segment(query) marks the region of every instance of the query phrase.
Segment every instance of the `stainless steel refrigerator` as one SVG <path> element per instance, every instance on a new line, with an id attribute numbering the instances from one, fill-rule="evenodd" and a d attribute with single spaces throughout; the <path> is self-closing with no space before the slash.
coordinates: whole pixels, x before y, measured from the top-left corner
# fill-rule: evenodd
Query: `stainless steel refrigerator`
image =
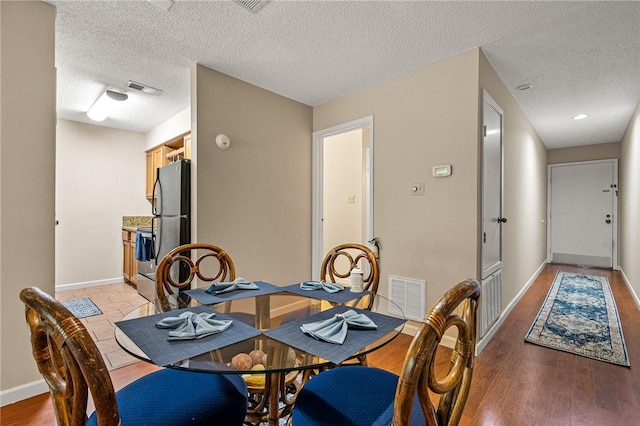
<path id="1" fill-rule="evenodd" d="M 183 159 L 158 169 L 154 186 L 152 205 L 153 220 L 151 230 L 146 230 L 152 237 L 152 247 L 153 259 L 147 260 L 138 260 L 138 275 L 137 284 L 138 292 L 146 298 L 153 301 L 156 297 L 156 290 L 155 277 L 157 265 L 167 253 L 179 246 L 191 242 L 190 229 L 190 201 L 191 197 L 190 184 L 190 160 Z M 181 261 L 178 267 L 171 268 L 171 276 L 176 281 L 182 281 L 188 277 L 188 269 Z"/>

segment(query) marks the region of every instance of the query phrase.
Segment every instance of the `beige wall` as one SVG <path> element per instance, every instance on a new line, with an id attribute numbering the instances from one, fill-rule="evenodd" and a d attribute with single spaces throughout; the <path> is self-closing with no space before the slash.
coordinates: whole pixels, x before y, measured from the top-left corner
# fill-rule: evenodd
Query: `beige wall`
<path id="1" fill-rule="evenodd" d="M 620 217 L 619 264 L 628 282 L 631 286 L 635 294 L 636 303 L 640 306 L 640 255 L 640 104 L 639 104 L 626 130 L 621 143 L 620 167 L 619 172 L 620 201 L 619 212 Z"/>
<path id="2" fill-rule="evenodd" d="M 514 299 L 546 260 L 546 167 L 547 153 L 546 148 L 483 54 L 479 55 L 480 76 L 480 89 L 485 89 L 504 111 L 503 120 L 503 150 L 504 162 L 503 195 L 504 215 L 509 221 L 503 225 L 503 308 Z"/>
<path id="3" fill-rule="evenodd" d="M 320 130 L 371 115 L 374 119 L 374 236 L 379 238 L 381 244 L 380 259 L 381 274 L 380 293 L 386 295 L 388 291 L 388 275 L 427 280 L 427 306 L 431 305 L 452 285 L 468 277 L 476 277 L 478 193 L 478 51 L 475 50 L 326 103 L 314 108 L 313 131 Z M 432 178 L 431 167 L 439 164 L 453 164 L 453 175 L 446 178 Z M 411 182 L 425 182 L 425 196 L 411 196 Z"/>
<path id="4" fill-rule="evenodd" d="M 312 108 L 202 66 L 196 65 L 192 73 L 192 116 L 194 121 L 192 142 L 196 143 L 195 168 L 197 191 L 196 210 L 197 220 L 196 241 L 219 245 L 231 255 L 236 266 L 237 274 L 248 279 L 265 280 L 281 286 L 309 279 L 311 271 L 311 145 Z M 220 132 L 229 135 L 231 147 L 223 151 L 216 146 L 215 138 Z"/>
<path id="5" fill-rule="evenodd" d="M 612 143 L 607 143 L 566 148 L 548 150 L 547 155 L 547 164 L 554 164 L 570 162 L 585 161 L 607 159 L 615 159 L 620 158 L 621 143 L 617 142 Z"/>
<path id="6" fill-rule="evenodd" d="M 121 234 L 122 216 L 150 216 L 152 207 L 145 197 L 145 139 L 143 134 L 117 130 L 59 119 L 57 128 L 56 163 L 56 216 L 59 221 L 55 234 L 56 246 L 56 287 L 71 284 L 105 284 L 122 281 L 123 251 Z"/>
<path id="7" fill-rule="evenodd" d="M 0 3 L 0 97 L 0 138 L 1 142 L 0 171 L 0 316 L 1 320 L 0 379 L 2 392 L 41 379 L 32 356 L 24 315 L 24 306 L 19 301 L 19 291 L 26 286 L 35 285 L 50 293 L 54 293 L 54 203 L 56 99 L 55 94 L 54 41 L 55 8 L 42 2 L 4 2 Z M 12 395 L 2 394 L 2 405 L 11 402 Z"/>
<path id="8" fill-rule="evenodd" d="M 144 135 L 145 139 L 145 151 L 185 133 L 191 130 L 191 111 L 189 107 L 159 125 Z"/>

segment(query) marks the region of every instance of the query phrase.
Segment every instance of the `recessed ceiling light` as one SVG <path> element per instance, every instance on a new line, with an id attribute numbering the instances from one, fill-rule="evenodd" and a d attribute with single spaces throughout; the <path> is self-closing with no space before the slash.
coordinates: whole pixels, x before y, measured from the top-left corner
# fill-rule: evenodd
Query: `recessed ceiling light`
<path id="1" fill-rule="evenodd" d="M 522 91 L 530 89 L 532 86 L 531 84 L 527 83 L 528 84 L 523 84 L 516 87 L 516 89 Z"/>
<path id="2" fill-rule="evenodd" d="M 579 114 L 577 115 L 572 117 L 573 120 L 581 120 L 586 118 L 590 116 L 587 114 Z"/>

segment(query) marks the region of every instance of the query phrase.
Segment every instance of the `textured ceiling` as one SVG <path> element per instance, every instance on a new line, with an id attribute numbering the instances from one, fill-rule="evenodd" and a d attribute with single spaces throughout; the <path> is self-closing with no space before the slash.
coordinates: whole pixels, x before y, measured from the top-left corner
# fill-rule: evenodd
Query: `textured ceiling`
<path id="1" fill-rule="evenodd" d="M 106 87 L 126 92 L 130 97 L 119 113 L 100 124 L 108 127 L 145 133 L 190 105 L 190 67 L 196 62 L 295 100 L 314 106 L 480 46 L 548 148 L 619 141 L 640 98 L 640 2 L 473 1 L 469 2 L 445 1 L 269 1 L 255 14 L 231 1 L 176 1 L 168 12 L 147 1 L 134 1 L 47 1 L 57 7 L 56 49 L 58 117 L 91 124 L 85 113 Z M 126 88 L 129 79 L 164 90 L 156 97 Z M 571 116 L 583 112 L 591 115 L 587 120 L 573 121 Z M 532 89 L 520 92 L 514 88 L 523 83 L 532 83 Z"/>

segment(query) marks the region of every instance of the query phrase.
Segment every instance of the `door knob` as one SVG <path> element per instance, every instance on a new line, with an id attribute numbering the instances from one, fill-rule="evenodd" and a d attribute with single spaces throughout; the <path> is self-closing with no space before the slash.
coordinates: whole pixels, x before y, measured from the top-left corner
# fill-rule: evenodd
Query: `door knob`
<path id="1" fill-rule="evenodd" d="M 611 221 L 610 219 L 606 219 L 605 221 L 608 225 L 609 223 L 610 225 Z"/>
<path id="2" fill-rule="evenodd" d="M 502 223 L 506 223 L 507 221 L 507 219 L 503 217 L 499 217 L 498 219 L 497 217 L 497 221 Z"/>

